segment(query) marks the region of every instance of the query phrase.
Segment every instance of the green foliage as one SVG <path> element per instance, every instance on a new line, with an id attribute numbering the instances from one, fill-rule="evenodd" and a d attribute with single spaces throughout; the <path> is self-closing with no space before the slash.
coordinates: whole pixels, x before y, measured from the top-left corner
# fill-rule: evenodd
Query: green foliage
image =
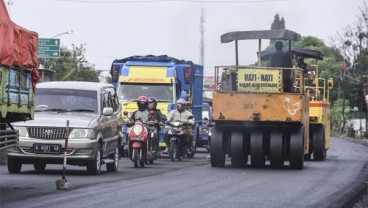
<path id="1" fill-rule="evenodd" d="M 363 75 L 368 76 L 368 7 L 365 1 L 363 8 L 360 8 L 360 13 L 357 17 L 357 21 L 348 26 L 340 33 L 338 33 L 334 40 L 336 49 L 340 51 L 343 56 L 342 60 L 344 60 L 347 66 L 345 72 L 341 76 L 344 81 L 345 89 L 349 92 L 346 97 L 350 102 L 354 106 L 362 106 L 362 111 L 368 112 L 366 102 L 364 102 L 364 92 L 366 96 L 368 94 L 368 90 L 363 91 L 364 87 Z"/>
<path id="2" fill-rule="evenodd" d="M 339 99 L 335 101 L 333 107 L 331 111 L 331 123 L 334 125 L 338 125 L 340 128 L 343 121 L 343 99 Z M 345 100 L 345 104 L 344 113 L 345 120 L 347 120 L 351 119 L 352 115 L 349 110 L 350 109 L 350 105 L 349 100 Z"/>
<path id="3" fill-rule="evenodd" d="M 61 53 L 60 58 L 54 59 L 46 59 L 46 67 L 54 71 L 55 75 L 54 77 L 56 81 L 86 81 L 99 82 L 98 75 L 94 68 L 94 66 L 89 64 L 86 60 L 84 55 L 86 50 L 86 44 L 82 44 L 78 47 L 72 44 L 73 49 L 71 50 L 64 47 L 61 48 Z"/>
<path id="4" fill-rule="evenodd" d="M 276 13 L 275 17 L 274 15 L 274 20 L 272 24 L 271 25 L 271 29 L 274 30 L 281 29 L 285 29 L 285 21 L 283 17 L 282 16 L 280 20 L 280 15 Z"/>

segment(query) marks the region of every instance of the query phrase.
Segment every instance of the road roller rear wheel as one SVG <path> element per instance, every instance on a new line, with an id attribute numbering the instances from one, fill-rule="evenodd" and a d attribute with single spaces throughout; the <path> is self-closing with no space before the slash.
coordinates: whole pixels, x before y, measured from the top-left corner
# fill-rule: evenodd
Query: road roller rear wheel
<path id="1" fill-rule="evenodd" d="M 224 167 L 225 163 L 225 156 L 224 145 L 223 132 L 217 127 L 213 127 L 212 131 L 211 142 L 211 150 L 210 154 L 211 158 L 211 166 L 214 167 Z"/>
<path id="2" fill-rule="evenodd" d="M 250 149 L 251 161 L 251 165 L 254 167 L 261 168 L 265 166 L 265 155 L 264 146 L 263 135 L 261 130 L 258 129 L 251 132 L 250 140 Z"/>
<path id="3" fill-rule="evenodd" d="M 247 160 L 248 156 L 245 151 L 245 144 L 242 132 L 232 132 L 231 139 L 231 165 L 234 167 L 245 167 L 247 163 Z"/>
<path id="4" fill-rule="evenodd" d="M 304 163 L 304 138 L 303 140 L 304 133 L 304 129 L 303 127 L 299 127 L 299 128 L 291 132 L 290 139 L 290 149 L 289 156 L 290 168 L 293 169 L 303 169 Z"/>
<path id="5" fill-rule="evenodd" d="M 323 126 L 317 126 L 313 131 L 313 137 L 312 135 L 313 141 L 313 156 L 314 160 L 319 161 L 324 161 L 326 158 L 325 140 L 324 135 L 324 130 Z"/>
<path id="6" fill-rule="evenodd" d="M 282 131 L 278 130 L 274 130 L 276 131 L 271 131 L 270 142 L 270 163 L 272 168 L 282 168 L 284 164 L 283 149 L 283 138 Z"/>

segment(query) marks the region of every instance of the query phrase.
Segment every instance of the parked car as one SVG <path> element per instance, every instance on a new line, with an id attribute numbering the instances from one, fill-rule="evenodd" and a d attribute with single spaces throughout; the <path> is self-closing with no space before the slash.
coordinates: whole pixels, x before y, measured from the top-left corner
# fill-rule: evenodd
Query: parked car
<path id="1" fill-rule="evenodd" d="M 99 175 L 102 163 L 107 165 L 107 170 L 113 172 L 117 171 L 120 157 L 119 154 L 120 141 L 119 137 L 122 123 L 118 99 L 113 85 L 100 83 L 69 81 L 67 82 L 47 82 L 37 84 L 37 88 L 35 96 L 35 113 L 34 120 L 13 123 L 14 128 L 19 129 L 19 147 L 13 147 L 8 150 L 8 169 L 10 173 L 19 173 L 23 164 L 33 164 L 36 170 L 44 170 L 47 164 L 62 164 L 63 160 L 65 144 L 65 137 L 68 136 L 67 157 L 67 164 L 76 165 L 87 166 L 87 171 L 91 174 Z M 69 133 L 67 132 L 66 125 L 68 119 L 69 121 Z"/>

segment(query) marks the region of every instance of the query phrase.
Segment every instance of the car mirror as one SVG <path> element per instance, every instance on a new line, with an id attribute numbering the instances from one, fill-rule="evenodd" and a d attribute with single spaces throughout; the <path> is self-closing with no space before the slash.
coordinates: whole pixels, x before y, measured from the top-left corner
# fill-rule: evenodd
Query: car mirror
<path id="1" fill-rule="evenodd" d="M 103 107 L 103 115 L 105 116 L 109 116 L 113 115 L 113 108 L 109 107 L 105 107 L 104 109 Z"/>

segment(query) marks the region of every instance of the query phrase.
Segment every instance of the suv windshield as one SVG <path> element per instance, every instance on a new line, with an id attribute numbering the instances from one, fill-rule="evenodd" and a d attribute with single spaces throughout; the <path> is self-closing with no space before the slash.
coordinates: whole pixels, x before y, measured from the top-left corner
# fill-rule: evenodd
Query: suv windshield
<path id="1" fill-rule="evenodd" d="M 92 112 L 97 113 L 97 92 L 95 91 L 78 90 L 68 89 L 37 89 L 35 97 L 35 111 L 75 111 L 88 112 Z"/>
<path id="2" fill-rule="evenodd" d="M 155 97 L 155 99 L 159 102 L 173 102 L 173 89 L 172 85 L 168 85 L 146 84 L 125 84 L 125 83 L 120 85 L 118 94 L 119 96 L 119 100 L 128 101 L 134 101 L 140 96 Z"/>

